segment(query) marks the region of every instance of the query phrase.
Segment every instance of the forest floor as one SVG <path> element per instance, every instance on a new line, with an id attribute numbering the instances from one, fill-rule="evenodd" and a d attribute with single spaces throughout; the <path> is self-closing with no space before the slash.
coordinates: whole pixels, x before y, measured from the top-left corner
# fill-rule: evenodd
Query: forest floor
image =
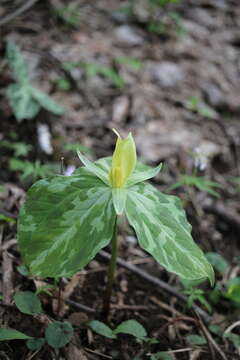
<path id="1" fill-rule="evenodd" d="M 39 279 L 25 276 L 18 266 L 22 265 L 16 239 L 18 211 L 24 200 L 26 191 L 35 180 L 60 171 L 63 156 L 65 170 L 69 171 L 81 165 L 75 152 L 78 145 L 92 160 L 112 154 L 116 138 L 111 129 L 115 127 L 124 137 L 130 130 L 135 138 L 139 158 L 151 167 L 163 162 L 165 167 L 152 182 L 161 192 L 178 195 L 183 201 L 194 239 L 208 256 L 216 272 L 216 283 L 213 289 L 207 282 L 199 285 L 200 295 L 192 288 L 187 290 L 176 276 L 168 273 L 137 245 L 135 235 L 130 227 L 123 225 L 119 237 L 119 256 L 124 262 L 118 266 L 109 321 L 109 325 L 114 328 L 124 320 L 135 319 L 144 326 L 149 336 L 157 341 L 143 343 L 128 335 L 119 335 L 117 339 L 110 339 L 95 333 L 86 326 L 87 321 L 99 318 L 106 278 L 107 263 L 105 253 L 100 253 L 86 268 L 71 279 L 63 279 L 61 318 L 71 323 L 75 329 L 73 341 L 57 353 L 47 344 L 37 351 L 30 350 L 22 339 L 0 343 L 0 359 L 72 359 L 187 359 L 191 360 L 240 359 L 240 353 L 240 201 L 240 6 L 238 0 L 183 0 L 164 6 L 151 0 L 121 1 L 111 0 L 85 1 L 39 0 L 23 13 L 5 24 L 1 22 L 24 2 L 3 0 L 0 5 L 0 186 L 0 223 L 1 279 L 0 288 L 2 300 L 0 307 L 2 326 L 12 328 L 34 337 L 42 337 L 50 319 L 58 319 L 57 292 L 39 294 L 46 314 L 33 317 L 20 312 L 14 304 L 13 295 L 18 290 L 34 290 L 52 284 L 51 279 Z M 18 120 L 6 96 L 6 88 L 16 80 L 6 57 L 7 41 L 14 41 L 19 47 L 27 64 L 29 75 L 34 86 L 48 94 L 66 110 L 60 117 L 43 109 L 30 120 Z M 186 305 L 195 295 L 195 302 L 203 311 Z M 166 291 L 161 283 L 153 282 L 157 279 L 170 286 Z M 136 266 L 129 269 L 123 266 L 128 264 Z M 103 250 L 110 252 L 110 247 Z"/>

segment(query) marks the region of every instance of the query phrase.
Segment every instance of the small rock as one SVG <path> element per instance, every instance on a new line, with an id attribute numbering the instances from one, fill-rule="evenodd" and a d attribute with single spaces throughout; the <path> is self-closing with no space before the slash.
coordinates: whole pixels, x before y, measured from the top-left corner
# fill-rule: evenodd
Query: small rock
<path id="1" fill-rule="evenodd" d="M 126 25 L 121 25 L 123 26 L 118 27 L 115 31 L 116 40 L 123 45 L 128 46 L 135 46 L 142 45 L 144 41 L 144 38 L 137 30 L 130 26 Z"/>
<path id="2" fill-rule="evenodd" d="M 216 108 L 222 108 L 225 104 L 226 103 L 224 94 L 223 93 L 219 87 L 213 83 L 208 83 L 204 85 L 202 91 L 203 89 L 204 96 L 205 96 L 208 103 L 212 106 Z"/>
<path id="3" fill-rule="evenodd" d="M 155 81 L 161 86 L 168 88 L 176 86 L 179 82 L 183 81 L 184 77 L 184 73 L 180 66 L 174 63 L 170 62 L 161 62 L 163 63 L 155 64 L 151 65 L 150 69 L 150 73 L 153 81 Z"/>

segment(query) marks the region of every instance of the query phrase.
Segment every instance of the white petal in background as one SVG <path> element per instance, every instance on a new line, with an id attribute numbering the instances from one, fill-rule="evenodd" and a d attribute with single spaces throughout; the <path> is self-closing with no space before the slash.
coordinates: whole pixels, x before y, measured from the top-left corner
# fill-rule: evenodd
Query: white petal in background
<path id="1" fill-rule="evenodd" d="M 50 133 L 48 125 L 44 124 L 38 124 L 37 128 L 38 140 L 39 145 L 42 151 L 48 155 L 51 155 L 53 152 L 53 148 L 51 144 L 51 133 Z"/>

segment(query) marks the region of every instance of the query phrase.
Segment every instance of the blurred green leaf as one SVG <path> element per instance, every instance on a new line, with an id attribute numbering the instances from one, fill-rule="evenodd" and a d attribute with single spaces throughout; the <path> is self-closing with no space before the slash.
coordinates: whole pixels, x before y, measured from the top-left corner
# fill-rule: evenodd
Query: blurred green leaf
<path id="1" fill-rule="evenodd" d="M 41 107 L 56 115 L 62 115 L 64 112 L 64 108 L 60 105 L 56 103 L 53 99 L 46 94 L 39 90 L 35 88 L 31 87 L 31 94 L 34 99 L 41 105 Z"/>
<path id="2" fill-rule="evenodd" d="M 240 347 L 240 335 L 234 334 L 230 332 L 226 333 L 224 333 L 223 337 L 233 343 L 233 344 L 238 350 Z"/>
<path id="3" fill-rule="evenodd" d="M 19 83 L 24 84 L 24 85 L 29 83 L 29 78 L 27 68 L 23 57 L 19 47 L 12 41 L 8 41 L 7 44 L 6 50 L 6 54 L 7 60 L 12 69 L 13 69 L 15 78 Z"/>
<path id="4" fill-rule="evenodd" d="M 63 347 L 70 342 L 71 339 L 73 335 L 73 329 L 71 323 L 70 323 L 66 321 L 64 322 L 56 321 L 48 325 L 48 326 L 45 332 L 45 338 L 49 345 L 56 349 Z"/>
<path id="5" fill-rule="evenodd" d="M 0 328 L 0 341 L 4 341 L 20 339 L 24 340 L 31 339 L 32 337 L 25 334 L 21 332 L 14 329 L 6 328 Z"/>
<path id="6" fill-rule="evenodd" d="M 31 86 L 30 79 L 28 75 L 27 67 L 24 59 L 18 46 L 12 41 L 7 41 L 7 47 L 6 54 L 8 62 L 14 72 L 16 80 L 16 83 L 8 86 L 6 93 L 9 103 L 17 120 L 20 121 L 26 119 L 31 119 L 35 117 L 38 113 L 42 107 L 51 112 L 57 115 L 61 115 L 64 111 L 63 107 L 55 103 L 50 97 L 39 90 Z"/>
<path id="7" fill-rule="evenodd" d="M 174 184 L 170 186 L 168 190 L 172 190 L 178 188 L 182 186 L 189 186 L 196 187 L 199 191 L 203 191 L 208 193 L 216 197 L 217 197 L 221 196 L 213 189 L 218 188 L 222 188 L 222 185 L 218 183 L 209 180 L 204 177 L 183 174 L 179 176 L 179 180 Z"/>
<path id="8" fill-rule="evenodd" d="M 240 277 L 236 277 L 228 281 L 226 285 L 226 291 L 224 294 L 225 297 L 229 299 L 238 303 L 240 303 Z"/>
<path id="9" fill-rule="evenodd" d="M 213 252 L 209 252 L 205 254 L 208 260 L 212 265 L 215 269 L 221 273 L 223 273 L 229 268 L 229 264 L 228 263 L 224 258 L 223 256 L 217 253 Z"/>
<path id="10" fill-rule="evenodd" d="M 122 333 L 131 335 L 137 338 L 143 338 L 147 336 L 147 333 L 145 329 L 140 323 L 135 320 L 128 320 L 121 323 L 121 324 L 117 326 L 113 332 L 115 334 L 117 334 Z"/>
<path id="11" fill-rule="evenodd" d="M 27 340 L 26 344 L 29 350 L 34 351 L 39 351 L 45 343 L 45 339 L 43 338 L 35 338 Z"/>
<path id="12" fill-rule="evenodd" d="M 67 151 L 72 151 L 77 152 L 75 151 L 79 150 L 84 153 L 89 153 L 93 151 L 87 146 L 77 143 L 75 144 L 66 144 L 64 145 L 64 149 Z"/>
<path id="13" fill-rule="evenodd" d="M 88 326 L 95 332 L 98 334 L 111 339 L 116 339 L 117 337 L 113 332 L 113 330 L 105 324 L 102 322 L 97 320 L 93 320 L 89 322 L 88 321 Z"/>
<path id="14" fill-rule="evenodd" d="M 67 25 L 74 27 L 78 26 L 80 23 L 80 9 L 76 6 L 72 4 L 67 5 L 69 6 L 59 7 L 54 9 L 55 14 Z"/>
<path id="15" fill-rule="evenodd" d="M 144 66 L 142 61 L 141 61 L 137 59 L 133 59 L 135 58 L 121 56 L 114 59 L 117 63 L 129 66 L 132 70 L 136 71 L 140 71 L 143 67 Z"/>
<path id="16" fill-rule="evenodd" d="M 30 275 L 29 271 L 25 265 L 19 265 L 21 266 L 17 266 L 17 270 L 20 274 L 24 276 L 28 276 Z"/>
<path id="17" fill-rule="evenodd" d="M 124 87 L 124 81 L 122 77 L 118 74 L 118 72 L 111 68 L 110 67 L 97 64 L 86 64 L 88 63 L 84 64 L 85 69 L 87 77 L 93 77 L 97 75 L 101 75 L 106 78 L 110 80 L 116 87 L 121 89 L 122 88 Z"/>
<path id="18" fill-rule="evenodd" d="M 205 337 L 194 334 L 190 335 L 189 334 L 186 338 L 188 343 L 191 345 L 203 345 L 207 344 L 207 339 L 206 341 Z"/>
<path id="19" fill-rule="evenodd" d="M 173 360 L 173 358 L 169 353 L 165 352 L 158 352 L 156 353 L 152 355 L 151 355 L 150 359 L 153 360 Z"/>
<path id="20" fill-rule="evenodd" d="M 28 314 L 30 315 L 43 313 L 41 303 L 37 295 L 34 293 L 30 291 L 20 291 L 16 293 L 15 292 L 14 299 L 15 303 L 18 309 L 23 313 Z"/>

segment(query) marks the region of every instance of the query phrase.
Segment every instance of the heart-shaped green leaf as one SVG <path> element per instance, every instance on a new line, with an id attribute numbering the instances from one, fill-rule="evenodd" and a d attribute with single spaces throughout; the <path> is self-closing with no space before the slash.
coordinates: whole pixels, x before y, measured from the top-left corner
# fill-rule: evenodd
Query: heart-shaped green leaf
<path id="1" fill-rule="evenodd" d="M 28 193 L 26 201 L 20 212 L 18 227 L 18 237 L 20 249 L 25 263 L 29 268 L 31 273 L 43 277 L 52 277 L 71 276 L 88 264 L 98 251 L 109 243 L 112 237 L 116 216 L 113 206 L 111 188 L 106 186 L 103 182 L 85 168 L 80 168 L 77 175 L 67 177 L 63 176 L 57 176 L 38 181 L 31 188 Z"/>
<path id="2" fill-rule="evenodd" d="M 212 285 L 214 281 L 214 273 L 212 267 L 207 260 L 201 250 L 193 241 L 191 234 L 191 227 L 186 218 L 185 213 L 181 205 L 181 201 L 176 196 L 166 195 L 161 193 L 151 185 L 145 183 L 141 183 L 128 189 L 128 195 L 126 205 L 126 213 L 129 222 L 136 232 L 140 246 L 148 252 L 163 266 L 169 271 L 177 274 L 181 277 L 187 279 L 192 280 L 204 278 L 209 278 Z"/>

